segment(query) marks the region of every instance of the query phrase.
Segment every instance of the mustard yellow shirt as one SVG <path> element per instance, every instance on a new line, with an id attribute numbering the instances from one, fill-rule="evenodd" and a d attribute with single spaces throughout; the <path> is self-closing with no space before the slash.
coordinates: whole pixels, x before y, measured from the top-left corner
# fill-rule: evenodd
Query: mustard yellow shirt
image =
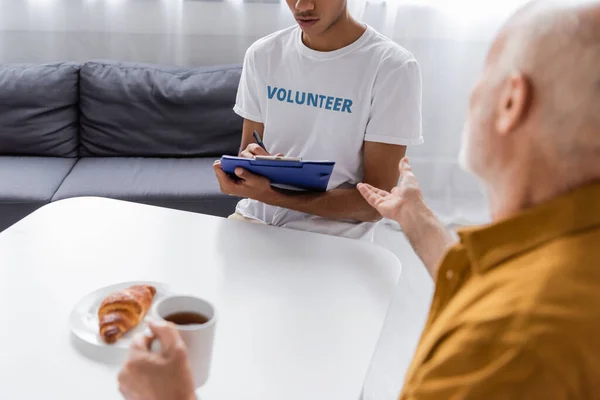
<path id="1" fill-rule="evenodd" d="M 460 243 L 449 251 L 439 269 L 435 293 L 428 320 L 406 379 L 400 400 L 517 399 L 600 399 L 600 184 L 592 184 L 526 211 L 512 219 L 481 228 L 464 230 L 459 233 Z"/>

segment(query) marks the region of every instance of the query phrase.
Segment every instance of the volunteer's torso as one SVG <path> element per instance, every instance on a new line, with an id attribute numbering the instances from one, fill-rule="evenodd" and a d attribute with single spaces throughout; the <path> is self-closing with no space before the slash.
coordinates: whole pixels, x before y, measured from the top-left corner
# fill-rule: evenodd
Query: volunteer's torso
<path id="1" fill-rule="evenodd" d="M 265 128 L 263 140 L 268 151 L 273 154 L 279 153 L 308 160 L 328 160 L 337 162 L 327 189 L 352 188 L 363 179 L 363 159 L 362 152 L 366 129 L 369 120 L 374 84 L 383 51 L 390 46 L 389 41 L 370 28 L 354 43 L 337 51 L 319 52 L 310 49 L 301 42 L 301 30 L 297 27 L 292 27 L 267 37 L 253 45 L 252 63 L 246 63 L 245 67 L 254 71 L 244 71 L 250 79 L 261 110 L 261 118 Z M 355 238 L 371 238 L 374 224 L 349 221 L 333 221 L 283 208 L 271 206 L 247 198 L 238 205 L 237 212 L 247 217 L 256 218 L 273 225 Z"/>

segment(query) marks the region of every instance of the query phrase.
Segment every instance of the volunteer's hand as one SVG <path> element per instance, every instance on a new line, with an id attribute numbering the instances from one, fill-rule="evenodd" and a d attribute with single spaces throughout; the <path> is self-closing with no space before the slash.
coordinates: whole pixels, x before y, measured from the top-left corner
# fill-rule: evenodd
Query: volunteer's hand
<path id="1" fill-rule="evenodd" d="M 271 155 L 260 146 L 256 143 L 252 143 L 247 146 L 245 150 L 244 150 L 240 153 L 240 157 L 249 158 L 253 158 L 256 156 L 267 156 Z"/>
<path id="2" fill-rule="evenodd" d="M 149 348 L 153 339 L 143 334 L 136 337 L 130 349 L 128 358 L 118 377 L 120 391 L 127 400 L 196 400 L 193 378 L 185 344 L 174 325 L 169 323 L 156 322 L 149 325 L 154 336 L 161 342 L 161 353 L 151 352 Z"/>
<path id="3" fill-rule="evenodd" d="M 273 192 L 269 179 L 254 174 L 242 168 L 236 168 L 235 173 L 237 179 L 233 178 L 223 171 L 220 161 L 215 161 L 213 167 L 218 180 L 221 192 L 234 196 L 253 199 L 264 202 Z"/>
<path id="4" fill-rule="evenodd" d="M 240 157 L 249 158 L 253 158 L 256 156 L 270 156 L 271 154 L 264 150 L 261 146 L 256 143 L 252 143 L 247 146 L 247 148 L 240 153 Z M 278 153 L 274 155 L 277 156 L 283 156 L 283 153 Z"/>
<path id="5" fill-rule="evenodd" d="M 395 220 L 401 224 L 401 211 L 408 204 L 422 201 L 422 194 L 418 182 L 406 157 L 401 160 L 399 165 L 400 175 L 400 181 L 397 187 L 393 188 L 391 193 L 363 183 L 359 184 L 357 188 L 368 203 L 380 213 L 383 217 Z"/>

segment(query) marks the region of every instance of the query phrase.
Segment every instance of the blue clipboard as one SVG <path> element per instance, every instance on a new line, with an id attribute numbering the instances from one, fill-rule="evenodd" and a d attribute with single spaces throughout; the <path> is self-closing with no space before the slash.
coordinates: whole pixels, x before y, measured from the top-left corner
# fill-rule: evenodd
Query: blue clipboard
<path id="1" fill-rule="evenodd" d="M 253 173 L 267 178 L 275 185 L 283 185 L 305 190 L 314 191 L 326 191 L 335 163 L 331 161 L 313 161 L 265 159 L 253 159 L 230 156 L 224 156 L 220 159 L 223 171 L 230 174 L 234 174 L 236 168 L 240 167 Z"/>

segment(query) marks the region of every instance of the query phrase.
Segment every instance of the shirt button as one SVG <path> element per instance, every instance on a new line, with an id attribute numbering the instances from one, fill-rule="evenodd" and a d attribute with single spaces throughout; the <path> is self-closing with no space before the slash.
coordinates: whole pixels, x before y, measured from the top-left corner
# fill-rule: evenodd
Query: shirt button
<path id="1" fill-rule="evenodd" d="M 454 274 L 453 270 L 447 270 L 446 272 L 446 276 L 447 280 L 452 280 L 454 276 Z"/>

